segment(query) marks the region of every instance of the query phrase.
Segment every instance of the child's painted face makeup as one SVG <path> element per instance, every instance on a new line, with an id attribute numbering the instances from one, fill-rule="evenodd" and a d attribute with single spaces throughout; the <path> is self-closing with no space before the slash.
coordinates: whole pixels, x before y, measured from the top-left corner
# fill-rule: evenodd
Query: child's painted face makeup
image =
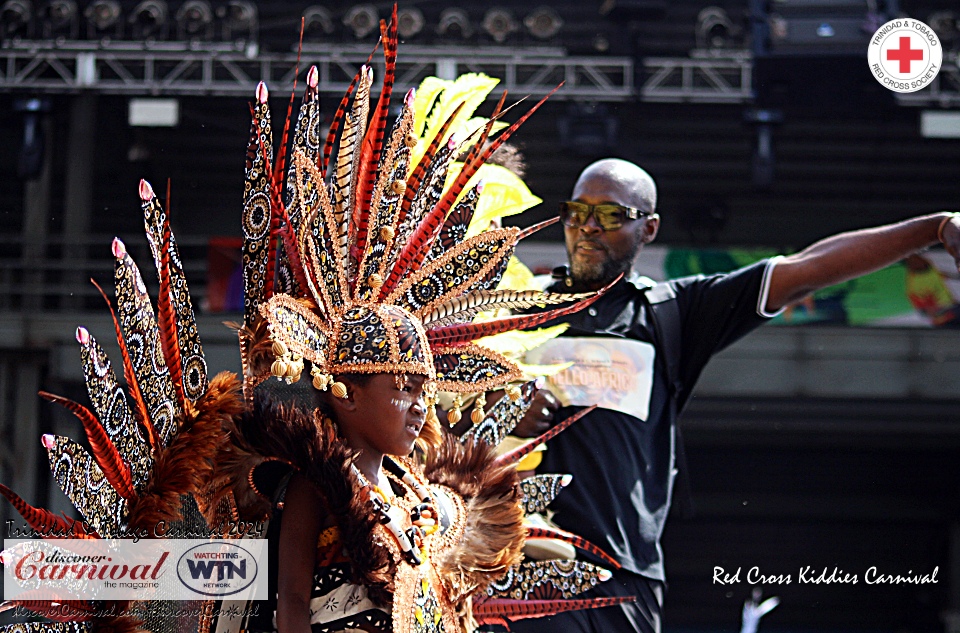
<path id="1" fill-rule="evenodd" d="M 347 434 L 355 448 L 370 448 L 384 454 L 405 455 L 411 452 L 424 424 L 426 409 L 423 390 L 426 377 L 418 375 L 404 375 L 402 381 L 392 374 L 380 374 L 373 376 L 365 385 L 355 385 L 351 389 L 357 407 L 349 422 L 352 428 Z"/>

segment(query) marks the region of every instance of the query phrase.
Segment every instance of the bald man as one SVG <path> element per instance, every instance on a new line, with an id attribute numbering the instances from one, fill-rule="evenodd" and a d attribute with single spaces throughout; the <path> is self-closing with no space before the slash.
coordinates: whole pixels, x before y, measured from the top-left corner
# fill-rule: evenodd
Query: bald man
<path id="1" fill-rule="evenodd" d="M 794 255 L 766 260 L 727 274 L 680 279 L 652 286 L 628 277 L 616 283 L 596 304 L 563 320 L 571 325 L 564 336 L 532 352 L 531 362 L 573 362 L 575 366 L 553 378 L 551 388 L 542 391 L 515 433 L 532 437 L 586 405 L 593 404 L 601 386 L 600 407 L 552 441 L 538 472 L 573 473 L 573 482 L 551 505 L 557 525 L 583 536 L 612 554 L 622 565 L 611 580 L 595 588 L 593 595 L 634 595 L 638 601 L 625 605 L 518 622 L 512 630 L 581 632 L 659 631 L 665 580 L 660 539 L 670 505 L 675 472 L 676 422 L 705 364 L 716 353 L 751 331 L 789 304 L 818 289 L 875 271 L 941 241 L 960 266 L 960 219 L 956 213 L 936 213 L 885 226 L 841 234 L 823 240 Z M 630 270 L 637 253 L 655 239 L 661 222 L 656 210 L 657 193 L 654 181 L 640 166 L 618 159 L 605 159 L 587 166 L 575 184 L 571 200 L 560 204 L 570 267 L 556 270 L 551 291 L 598 290 Z M 606 368 L 595 362 L 596 345 L 607 345 L 612 361 Z"/>

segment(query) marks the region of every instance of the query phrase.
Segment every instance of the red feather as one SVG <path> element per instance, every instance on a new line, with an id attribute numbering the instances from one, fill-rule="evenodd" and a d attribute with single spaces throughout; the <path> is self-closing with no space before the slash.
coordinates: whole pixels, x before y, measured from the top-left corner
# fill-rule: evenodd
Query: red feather
<path id="1" fill-rule="evenodd" d="M 381 38 L 384 44 L 385 70 L 383 85 L 373 117 L 368 127 L 362 143 L 357 181 L 357 190 L 355 195 L 354 224 L 357 228 L 357 238 L 356 247 L 361 258 L 366 246 L 369 213 L 372 193 L 378 174 L 378 169 L 394 80 L 397 54 L 397 7 L 394 3 L 392 18 L 389 26 L 381 20 Z"/>
<path id="2" fill-rule="evenodd" d="M 497 623 L 506 624 L 503 620 L 513 620 L 547 616 L 567 611 L 607 607 L 635 601 L 635 596 L 626 596 L 622 597 L 610 597 L 558 600 L 529 600 L 495 599 L 487 600 L 480 604 L 474 604 L 472 612 L 478 623 L 483 624 Z"/>
<path id="3" fill-rule="evenodd" d="M 109 308 L 113 321 L 123 363 L 123 373 L 127 386 L 127 390 L 134 403 L 133 412 L 139 423 L 146 431 L 150 446 L 154 449 L 160 445 L 158 437 L 140 390 L 124 338 L 113 307 L 103 290 L 95 280 L 90 280 L 103 297 Z"/>
<path id="4" fill-rule="evenodd" d="M 527 540 L 534 539 L 554 539 L 566 542 L 578 548 L 591 553 L 601 558 L 608 564 L 616 569 L 621 568 L 621 564 L 596 545 L 577 535 L 557 528 L 546 528 L 527 526 Z"/>
<path id="5" fill-rule="evenodd" d="M 411 173 L 406 183 L 406 190 L 397 217 L 397 224 L 402 223 L 406 216 L 420 186 L 423 178 L 431 165 L 437 149 L 449 128 L 464 106 L 462 101 L 442 125 L 430 143 L 417 165 Z"/>
<path id="6" fill-rule="evenodd" d="M 68 521 L 47 510 L 31 506 L 15 493 L 4 485 L 0 483 L 0 492 L 13 506 L 33 530 L 43 534 L 55 533 L 59 536 L 77 538 L 89 538 L 90 534 L 82 527 L 82 523 L 75 521 Z"/>
<path id="7" fill-rule="evenodd" d="M 157 318 L 162 352 L 178 397 L 180 402 L 180 407 L 185 406 L 186 398 L 183 385 L 181 353 L 177 333 L 176 316 L 171 301 L 170 256 L 169 252 L 170 248 L 171 234 L 169 223 L 166 217 L 163 224 L 160 251 L 160 264 L 158 272 L 160 286 L 157 304 Z"/>
<path id="8" fill-rule="evenodd" d="M 482 322 L 458 324 L 438 327 L 427 332 L 429 342 L 431 346 L 456 346 L 468 343 L 477 339 L 507 331 L 518 329 L 528 329 L 543 323 L 578 311 L 589 306 L 603 295 L 604 289 L 593 296 L 568 306 L 549 310 L 540 313 L 500 318 Z"/>
<path id="9" fill-rule="evenodd" d="M 561 83 L 532 107 L 521 118 L 506 129 L 486 148 L 481 147 L 485 142 L 493 121 L 489 121 L 480 140 L 473 147 L 466 158 L 463 167 L 454 182 L 420 224 L 399 256 L 388 281 L 381 290 L 381 294 L 390 292 L 401 277 L 419 269 L 419 264 L 428 252 L 448 212 L 467 183 L 490 156 L 551 96 L 564 84 Z M 502 106 L 504 95 L 497 107 L 496 117 Z M 458 343 L 444 343 L 449 345 Z"/>
<path id="10" fill-rule="evenodd" d="M 296 237 L 293 232 L 291 223 L 289 217 L 285 208 L 281 208 L 280 212 L 282 215 L 282 225 L 279 233 L 284 245 L 284 252 L 289 261 L 290 267 L 300 288 L 304 289 L 308 288 L 306 281 L 306 273 L 303 267 L 300 257 Z"/>
<path id="11" fill-rule="evenodd" d="M 38 395 L 47 400 L 59 404 L 76 415 L 82 423 L 92 449 L 93 455 L 108 481 L 121 497 L 127 499 L 136 497 L 129 468 L 108 436 L 100 422 L 89 409 L 73 401 L 41 390 Z"/>
<path id="12" fill-rule="evenodd" d="M 517 242 L 551 225 L 560 221 L 559 215 L 550 219 L 543 221 L 521 230 L 517 237 Z"/>
<path id="13" fill-rule="evenodd" d="M 530 442 L 518 448 L 499 456 L 496 460 L 497 466 L 510 465 L 516 463 L 525 456 L 534 450 L 540 445 L 555 437 L 571 425 L 598 407 L 592 405 L 579 411 L 556 425 Z"/>
<path id="14" fill-rule="evenodd" d="M 360 71 L 358 71 L 341 100 L 337 110 L 331 122 L 326 139 L 323 152 L 322 160 L 319 165 L 321 176 L 325 178 L 331 154 L 338 132 L 346 113 L 350 98 L 360 78 Z M 365 64 L 361 65 L 361 71 L 364 67 L 369 65 L 380 44 L 379 40 L 371 52 Z"/>
<path id="15" fill-rule="evenodd" d="M 559 89 L 563 84 L 561 83 L 532 107 L 518 120 L 505 130 L 487 147 L 482 147 L 493 121 L 489 122 L 482 138 L 471 150 L 460 172 L 454 182 L 438 202 L 431 213 L 445 217 L 447 213 L 467 183 L 491 155 L 535 112 L 541 107 L 543 103 Z M 503 96 L 500 103 L 502 106 Z"/>

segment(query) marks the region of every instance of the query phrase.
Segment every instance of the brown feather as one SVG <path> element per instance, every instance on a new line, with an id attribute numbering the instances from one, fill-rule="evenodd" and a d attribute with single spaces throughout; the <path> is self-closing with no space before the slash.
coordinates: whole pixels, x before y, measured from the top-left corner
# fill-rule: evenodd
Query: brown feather
<path id="1" fill-rule="evenodd" d="M 161 522 L 169 523 L 180 519 L 180 495 L 196 493 L 202 490 L 213 477 L 214 461 L 220 444 L 225 440 L 223 428 L 231 420 L 240 415 L 243 409 L 243 402 L 240 396 L 240 383 L 235 374 L 224 371 L 213 378 L 206 393 L 192 405 L 188 405 L 182 428 L 168 448 L 158 454 L 149 480 L 140 492 L 140 498 L 130 504 L 129 525 L 133 528 L 151 530 Z"/>
<path id="2" fill-rule="evenodd" d="M 460 606 L 472 593 L 485 590 L 488 585 L 502 576 L 508 568 L 521 562 L 525 535 L 516 468 L 497 464 L 494 449 L 485 442 L 469 441 L 463 444 L 451 434 L 446 434 L 440 447 L 428 457 L 424 473 L 432 483 L 449 487 L 462 496 L 466 505 L 466 524 L 463 538 L 460 543 L 446 551 L 445 555 L 435 561 L 441 573 L 459 578 L 460 595 L 450 595 L 451 600 Z"/>

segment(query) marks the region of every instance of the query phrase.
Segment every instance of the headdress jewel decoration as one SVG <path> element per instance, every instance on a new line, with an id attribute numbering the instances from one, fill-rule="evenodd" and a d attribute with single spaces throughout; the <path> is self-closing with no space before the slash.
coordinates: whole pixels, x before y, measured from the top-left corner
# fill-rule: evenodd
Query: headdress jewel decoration
<path id="1" fill-rule="evenodd" d="M 503 97 L 486 124 L 464 139 L 449 131 L 465 103 L 456 106 L 431 139 L 419 139 L 415 90 L 407 92 L 391 132 L 385 133 L 394 77 L 397 44 L 395 15 L 389 26 L 381 22 L 386 71 L 379 97 L 371 113 L 372 68 L 363 65 L 340 103 L 321 154 L 316 68 L 308 71 L 306 92 L 293 135 L 292 158 L 286 166 L 286 128 L 280 155 L 273 165 L 267 89 L 259 85 L 247 155 L 244 225 L 245 322 L 241 334 L 246 396 L 269 375 L 298 380 L 305 359 L 311 361 L 314 387 L 326 389 L 335 374 L 392 372 L 428 375 L 436 389 L 463 394 L 500 387 L 522 376 L 517 366 L 502 355 L 474 343 L 477 339 L 510 330 L 531 327 L 587 306 L 598 296 L 503 290 L 497 288 L 517 241 L 551 222 L 523 230 L 510 226 L 465 237 L 484 186 L 475 176 L 482 165 L 542 103 L 543 99 L 494 138 L 490 136 L 503 111 Z M 473 322 L 478 312 L 578 302 L 536 314 Z M 452 170 L 453 161 L 465 150 L 462 164 Z"/>

